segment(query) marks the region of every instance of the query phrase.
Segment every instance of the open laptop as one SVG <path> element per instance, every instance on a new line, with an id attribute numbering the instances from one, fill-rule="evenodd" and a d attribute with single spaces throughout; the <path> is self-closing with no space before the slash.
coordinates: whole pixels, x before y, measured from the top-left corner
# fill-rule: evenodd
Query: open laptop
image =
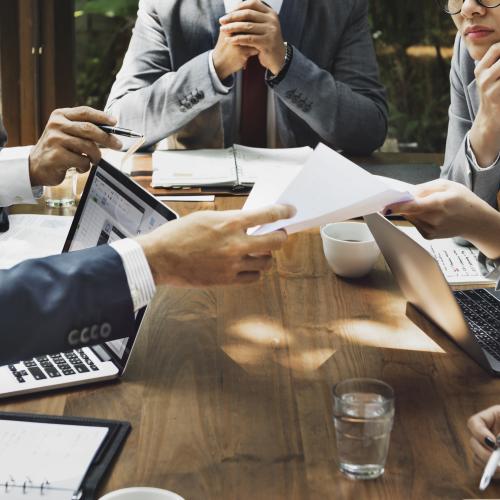
<path id="1" fill-rule="evenodd" d="M 401 231 L 383 216 L 379 214 L 372 214 L 364 217 L 383 255 L 406 299 L 428 319 L 435 324 L 487 371 L 500 375 L 500 292 L 488 289 L 478 289 L 452 292 L 435 259 L 423 248 L 410 237 Z"/>
<path id="2" fill-rule="evenodd" d="M 177 218 L 177 214 L 158 201 L 149 193 L 121 172 L 103 160 L 97 166 L 93 167 L 83 193 L 62 252 L 78 250 L 112 242 L 122 238 L 147 233 L 167 222 Z M 66 352 L 43 356 L 0 367 L 0 398 L 41 391 L 96 382 L 120 377 L 124 373 L 134 345 L 145 310 L 144 308 L 136 314 L 135 334 L 130 337 L 108 342 L 94 347 L 87 347 Z"/>

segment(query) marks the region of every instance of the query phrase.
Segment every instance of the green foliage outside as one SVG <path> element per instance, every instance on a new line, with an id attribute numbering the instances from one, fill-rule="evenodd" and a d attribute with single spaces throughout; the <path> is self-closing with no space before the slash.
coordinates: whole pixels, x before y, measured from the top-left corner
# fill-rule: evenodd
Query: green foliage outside
<path id="1" fill-rule="evenodd" d="M 390 125 L 389 136 L 395 138 L 401 143 L 418 143 L 417 150 L 442 152 L 444 148 L 448 116 L 447 111 L 449 103 L 449 50 L 442 50 L 452 48 L 455 31 L 449 16 L 439 11 L 434 0 L 420 0 L 416 2 L 407 2 L 399 0 L 372 1 L 370 3 L 370 17 L 382 80 L 387 89 L 390 112 Z M 116 73 L 120 69 L 136 17 L 138 0 L 76 0 L 77 56 L 77 103 L 103 108 Z"/>

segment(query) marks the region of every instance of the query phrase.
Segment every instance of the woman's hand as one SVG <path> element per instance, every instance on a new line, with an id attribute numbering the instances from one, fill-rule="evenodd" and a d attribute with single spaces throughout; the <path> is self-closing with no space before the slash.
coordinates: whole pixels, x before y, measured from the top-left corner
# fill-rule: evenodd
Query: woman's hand
<path id="1" fill-rule="evenodd" d="M 473 454 L 474 462 L 483 469 L 496 445 L 496 436 L 500 434 L 500 405 L 495 405 L 472 416 L 468 421 L 467 425 L 471 435 L 470 444 Z M 494 477 L 499 480 L 500 474 L 498 471 Z"/>
<path id="2" fill-rule="evenodd" d="M 500 214 L 488 204 L 463 185 L 448 180 L 438 180 L 416 186 L 413 192 L 415 199 L 409 202 L 394 205 L 387 207 L 386 212 L 402 215 L 415 225 L 425 238 L 430 239 L 460 236 L 471 242 L 490 258 L 498 258 L 500 254 Z"/>
<path id="3" fill-rule="evenodd" d="M 488 167 L 494 163 L 500 151 L 500 122 L 498 118 L 500 115 L 500 43 L 495 43 L 488 50 L 485 55 L 476 66 L 475 71 L 476 82 L 480 100 L 480 104 L 478 112 L 470 132 L 470 142 L 478 163 L 482 167 Z"/>

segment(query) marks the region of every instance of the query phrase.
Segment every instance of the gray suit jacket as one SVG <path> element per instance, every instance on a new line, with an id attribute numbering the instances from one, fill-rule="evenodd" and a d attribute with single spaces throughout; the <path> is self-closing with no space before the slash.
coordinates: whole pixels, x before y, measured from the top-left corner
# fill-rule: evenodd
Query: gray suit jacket
<path id="1" fill-rule="evenodd" d="M 496 208 L 497 203 L 496 199 L 500 184 L 500 162 L 490 169 L 477 169 L 468 157 L 466 147 L 466 135 L 471 128 L 479 108 L 479 97 L 474 74 L 475 64 L 469 54 L 461 36 L 457 33 L 450 75 L 451 93 L 451 102 L 449 110 L 449 123 L 444 166 L 442 168 L 442 177 L 459 182 L 469 187 L 479 196 Z"/>
<path id="2" fill-rule="evenodd" d="M 387 129 L 387 110 L 384 90 L 379 82 L 377 65 L 367 17 L 368 0 L 285 0 L 280 15 L 284 39 L 294 46 L 294 56 L 286 77 L 273 91 L 276 113 L 276 145 L 286 147 L 309 145 L 314 146 L 320 141 L 351 153 L 364 154 L 371 152 L 383 143 Z M 136 25 L 122 68 L 111 91 L 106 109 L 119 118 L 119 125 L 144 132 L 149 146 L 168 136 L 170 148 L 226 147 L 235 141 L 235 91 L 228 94 L 218 92 L 210 76 L 208 52 L 215 47 L 219 30 L 218 19 L 225 13 L 223 0 L 141 0 Z"/>

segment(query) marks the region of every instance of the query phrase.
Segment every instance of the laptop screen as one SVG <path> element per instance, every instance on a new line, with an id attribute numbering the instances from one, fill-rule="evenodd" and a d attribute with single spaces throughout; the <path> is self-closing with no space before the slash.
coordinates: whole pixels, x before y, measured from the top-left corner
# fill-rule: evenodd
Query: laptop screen
<path id="1" fill-rule="evenodd" d="M 149 193 L 125 175 L 104 161 L 101 161 L 91 172 L 83 193 L 63 250 L 64 252 L 80 250 L 112 242 L 127 237 L 132 237 L 147 233 L 169 221 L 178 218 L 176 214 L 159 202 Z M 107 347 L 113 354 L 115 359 L 124 362 L 135 339 L 126 338 L 105 343 Z M 137 330 L 140 324 L 144 310 L 136 316 Z"/>

